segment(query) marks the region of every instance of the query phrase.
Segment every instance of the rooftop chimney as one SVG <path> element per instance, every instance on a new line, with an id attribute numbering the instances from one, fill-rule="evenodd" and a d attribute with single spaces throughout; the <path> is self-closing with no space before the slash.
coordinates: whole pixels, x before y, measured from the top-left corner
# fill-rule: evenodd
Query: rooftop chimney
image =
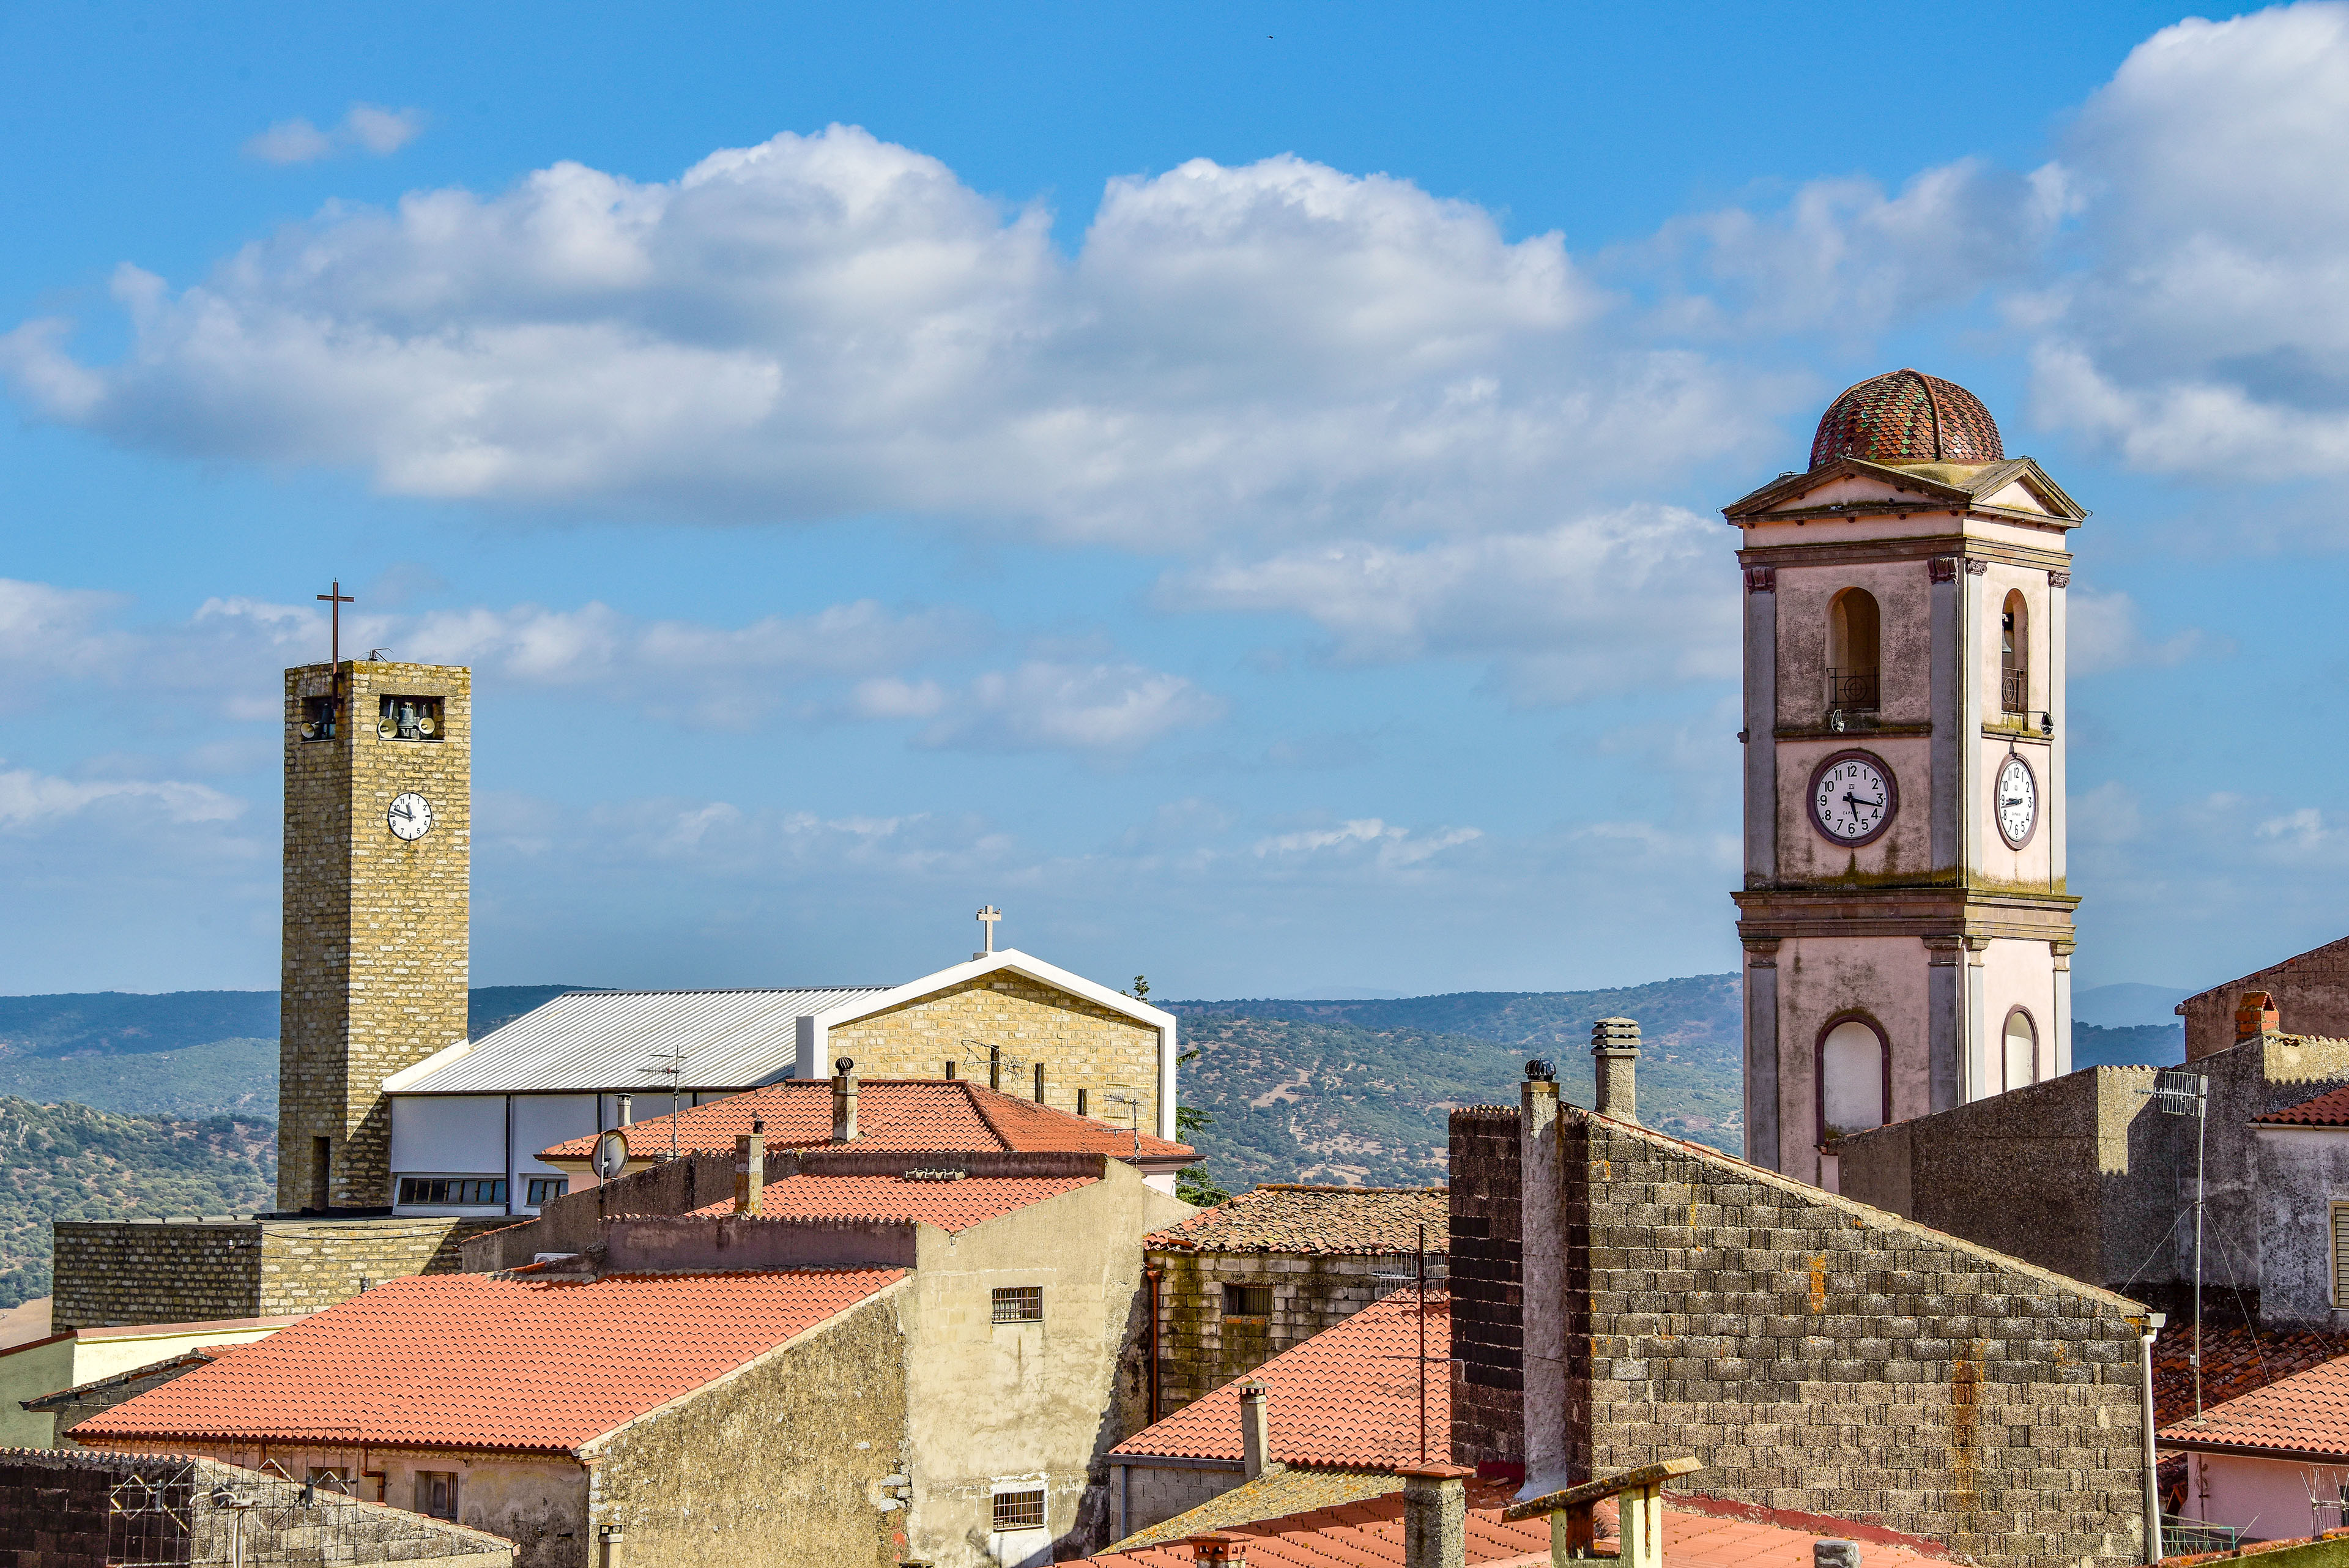
<path id="1" fill-rule="evenodd" d="M 1244 1568 L 1247 1537 L 1236 1532 L 1216 1532 L 1190 1538 L 1189 1542 L 1195 1552 L 1195 1560 L 1201 1568 Z"/>
<path id="2" fill-rule="evenodd" d="M 1242 1385 L 1240 1398 L 1244 1475 L 1247 1480 L 1254 1480 L 1268 1469 L 1283 1469 L 1270 1460 L 1268 1425 L 1268 1388 L 1261 1382 L 1252 1379 Z"/>
<path id="3" fill-rule="evenodd" d="M 2248 992 L 2240 998 L 2235 1015 L 2237 1041 L 2243 1041 L 2261 1034 L 2279 1032 L 2279 1014 L 2271 995 L 2264 992 Z"/>
<path id="4" fill-rule="evenodd" d="M 1637 1124 L 1635 1066 L 1640 1052 L 1640 1031 L 1637 1023 L 1625 1017 L 1598 1020 L 1592 1027 L 1592 1052 L 1596 1072 L 1596 1112 L 1604 1116 Z"/>
<path id="5" fill-rule="evenodd" d="M 835 1062 L 836 1074 L 832 1080 L 833 1114 L 832 1141 L 838 1144 L 853 1141 L 857 1137 L 857 1083 L 854 1074 L 854 1060 L 844 1056 Z"/>
<path id="6" fill-rule="evenodd" d="M 1849 1540 L 1827 1538 L 1817 1540 L 1814 1545 L 1814 1568 L 1861 1568 L 1862 1557 L 1857 1542 Z"/>
<path id="7" fill-rule="evenodd" d="M 624 1127 L 633 1124 L 632 1095 L 623 1093 L 616 1096 L 616 1100 L 617 1125 Z"/>
<path id="8" fill-rule="evenodd" d="M 1465 1513 L 1464 1480 L 1475 1473 L 1473 1467 L 1434 1463 L 1401 1469 L 1404 1481 L 1404 1568 L 1465 1568 Z"/>
<path id="9" fill-rule="evenodd" d="M 762 1212 L 764 1126 L 762 1119 L 754 1117 L 750 1134 L 738 1136 L 734 1173 L 734 1209 L 736 1213 L 756 1216 Z"/>

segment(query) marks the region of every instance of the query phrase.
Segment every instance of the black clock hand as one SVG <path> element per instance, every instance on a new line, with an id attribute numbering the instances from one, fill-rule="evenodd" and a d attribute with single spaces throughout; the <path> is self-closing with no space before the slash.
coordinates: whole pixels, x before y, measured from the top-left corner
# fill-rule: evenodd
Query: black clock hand
<path id="1" fill-rule="evenodd" d="M 1863 801 L 1857 799 L 1847 792 L 1843 797 L 1846 803 L 1854 806 L 1867 805 L 1880 808 L 1883 804 L 1881 800 L 1872 801 Z"/>

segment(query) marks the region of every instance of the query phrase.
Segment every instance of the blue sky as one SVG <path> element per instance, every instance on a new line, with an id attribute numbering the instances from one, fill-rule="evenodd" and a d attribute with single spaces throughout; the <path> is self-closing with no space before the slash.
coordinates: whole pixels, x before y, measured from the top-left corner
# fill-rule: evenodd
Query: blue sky
<path id="1" fill-rule="evenodd" d="M 891 981 L 968 951 L 970 909 L 999 904 L 1005 941 L 1172 996 L 1589 987 L 1733 965 L 1735 544 L 1715 509 L 1803 457 L 1818 410 L 1850 380 L 1908 363 L 1964 381 L 2095 515 L 2075 537 L 2074 849 L 2082 983 L 2205 984 L 2342 934 L 2344 836 L 2341 477 L 2349 456 L 2349 8 L 2307 5 L 2209 21 L 2147 7 L 1947 7 L 1096 6 L 178 8 L 0 6 L 0 990 L 269 986 L 276 976 L 276 668 L 324 654 L 313 596 L 336 576 L 361 597 L 350 641 L 477 667 L 475 981 L 678 985 Z"/>

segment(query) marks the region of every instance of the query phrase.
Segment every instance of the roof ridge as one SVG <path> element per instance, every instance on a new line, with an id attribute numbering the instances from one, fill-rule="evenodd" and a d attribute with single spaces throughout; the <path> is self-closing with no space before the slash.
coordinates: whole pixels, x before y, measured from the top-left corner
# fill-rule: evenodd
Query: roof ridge
<path id="1" fill-rule="evenodd" d="M 952 1081 L 962 1085 L 965 1090 L 966 1102 L 991 1135 L 995 1137 L 1006 1151 L 1011 1151 L 1013 1147 L 1009 1137 L 990 1113 L 989 1108 L 979 1096 L 980 1085 L 958 1079 Z M 1001 1096 L 1001 1091 L 989 1088 L 985 1091 L 988 1095 Z"/>

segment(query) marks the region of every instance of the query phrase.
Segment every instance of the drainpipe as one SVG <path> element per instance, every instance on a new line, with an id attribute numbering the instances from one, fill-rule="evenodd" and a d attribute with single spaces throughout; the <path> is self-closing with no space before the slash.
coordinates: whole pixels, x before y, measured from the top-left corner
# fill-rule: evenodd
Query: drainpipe
<path id="1" fill-rule="evenodd" d="M 2147 1563 L 2157 1563 L 2162 1559 L 2163 1551 L 2158 1467 L 2154 1388 L 2154 1351 L 2156 1337 L 2166 1321 L 2164 1314 L 2151 1312 L 2137 1324 L 2141 1348 L 2143 1503 Z"/>

